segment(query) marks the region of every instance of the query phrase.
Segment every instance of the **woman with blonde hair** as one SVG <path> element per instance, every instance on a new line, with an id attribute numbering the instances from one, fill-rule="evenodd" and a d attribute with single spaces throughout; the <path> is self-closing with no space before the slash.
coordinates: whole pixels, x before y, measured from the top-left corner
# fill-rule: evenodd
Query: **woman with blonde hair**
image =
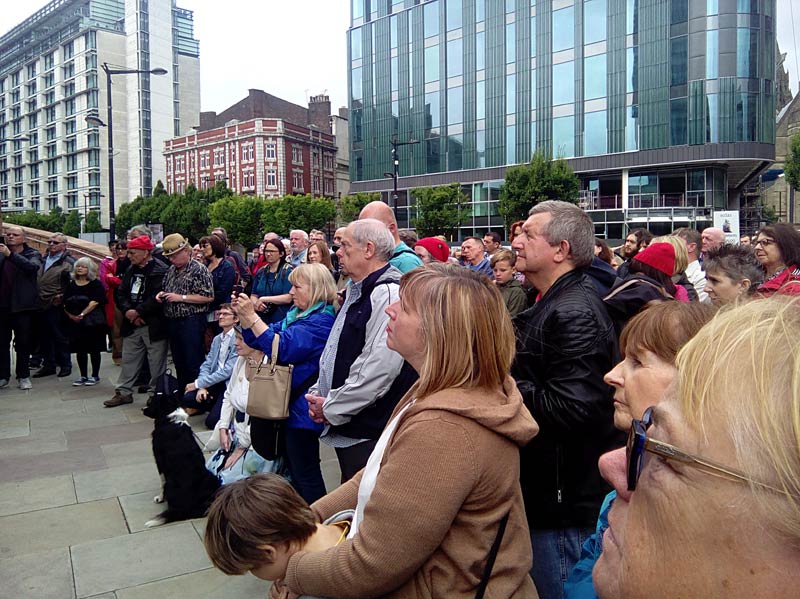
<path id="1" fill-rule="evenodd" d="M 618 493 L 609 515 L 610 526 L 604 536 L 603 551 L 592 573 L 598 597 L 723 597 L 734 599 L 756 597 L 795 597 L 800 586 L 800 420 L 800 302 L 783 297 L 748 302 L 721 312 L 680 351 L 677 358 L 678 380 L 658 403 L 633 420 L 627 447 L 601 456 L 600 470 Z"/>
<path id="2" fill-rule="evenodd" d="M 320 359 L 334 321 L 334 303 L 336 299 L 336 287 L 328 270 L 323 264 L 303 264 L 292 270 L 288 276 L 291 287 L 289 292 L 294 304 L 282 321 L 268 325 L 256 314 L 252 302 L 243 293 L 233 304 L 243 330 L 243 340 L 250 346 L 263 352 L 266 360 L 271 357 L 274 337 L 279 336 L 278 365 L 293 364 L 291 391 L 290 415 L 285 424 L 285 455 L 292 483 L 304 499 L 310 503 L 325 495 L 326 490 L 320 467 L 319 436 L 324 427 L 310 419 L 305 393 L 318 377 Z M 253 417 L 250 421 L 252 446 L 265 458 L 272 460 L 280 453 L 280 438 L 284 431 L 275 422 Z"/>
<path id="3" fill-rule="evenodd" d="M 71 351 L 75 353 L 81 376 L 73 382 L 73 386 L 92 386 L 99 382 L 99 372 L 101 361 L 101 353 L 106 350 L 105 338 L 107 327 L 103 307 L 106 302 L 105 290 L 98 278 L 98 263 L 87 257 L 82 257 L 75 262 L 69 284 L 64 292 L 63 299 L 64 314 L 68 321 L 68 335 L 70 339 Z M 88 359 L 91 359 L 91 376 L 88 376 Z"/>
<path id="4" fill-rule="evenodd" d="M 485 588 L 488 597 L 529 598 L 538 596 L 529 575 L 532 554 L 519 480 L 519 448 L 536 435 L 538 429 L 508 373 L 514 353 L 514 333 L 501 296 L 489 278 L 454 265 L 435 263 L 412 270 L 401 278 L 400 299 L 385 309 L 389 316 L 387 345 L 404 357 L 419 374 L 418 381 L 398 404 L 366 466 L 357 476 L 311 506 L 321 522 L 343 509 L 356 509 L 350 532 L 344 542 L 319 553 L 300 551 L 288 559 L 283 583 L 294 593 L 328 597 L 449 598 L 474 598 L 478 588 Z M 498 546 L 495 569 L 491 556 L 494 543 Z"/>

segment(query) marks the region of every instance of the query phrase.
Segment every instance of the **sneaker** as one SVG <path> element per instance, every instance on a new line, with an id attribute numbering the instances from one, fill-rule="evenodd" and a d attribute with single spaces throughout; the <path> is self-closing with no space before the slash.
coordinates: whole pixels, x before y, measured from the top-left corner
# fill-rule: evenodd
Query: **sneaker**
<path id="1" fill-rule="evenodd" d="M 40 378 L 48 376 L 56 375 L 56 369 L 51 366 L 44 366 L 31 376 L 34 378 Z"/>
<path id="2" fill-rule="evenodd" d="M 110 399 L 103 402 L 105 407 L 116 407 L 121 405 L 134 403 L 133 396 L 129 394 L 123 394 L 117 391 L 114 396 Z"/>
<path id="3" fill-rule="evenodd" d="M 19 389 L 24 390 L 31 390 L 32 388 L 32 384 L 30 378 L 23 378 L 19 379 L 18 384 Z"/>
<path id="4" fill-rule="evenodd" d="M 5 388 L 8 386 L 9 382 L 9 380 L 7 379 L 0 379 L 0 390 L 1 388 Z"/>
<path id="5" fill-rule="evenodd" d="M 98 377 L 87 377 L 89 378 L 85 379 L 84 385 L 87 386 L 92 386 L 97 384 L 101 381 Z"/>
<path id="6" fill-rule="evenodd" d="M 65 378 L 71 376 L 72 369 L 71 368 L 60 368 L 58 372 L 58 378 Z"/>
<path id="7" fill-rule="evenodd" d="M 78 387 L 79 386 L 83 386 L 87 384 L 88 379 L 85 377 L 79 377 L 81 378 L 75 380 L 72 384 L 72 386 Z"/>

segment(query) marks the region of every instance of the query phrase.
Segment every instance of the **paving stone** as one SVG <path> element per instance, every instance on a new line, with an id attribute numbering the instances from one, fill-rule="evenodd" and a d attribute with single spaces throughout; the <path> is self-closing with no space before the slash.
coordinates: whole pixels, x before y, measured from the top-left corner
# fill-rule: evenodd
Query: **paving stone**
<path id="1" fill-rule="evenodd" d="M 74 474 L 75 486 L 78 502 L 92 501 L 98 499 L 127 495 L 153 490 L 157 491 L 161 484 L 159 475 L 154 462 L 141 463 Z"/>
<path id="2" fill-rule="evenodd" d="M 142 413 L 141 409 L 145 405 L 138 406 L 134 403 L 123 407 L 113 408 L 116 410 L 121 410 L 129 423 L 133 423 L 148 422 L 152 427 L 153 420 Z"/>
<path id="3" fill-rule="evenodd" d="M 144 524 L 167 508 L 165 504 L 157 504 L 153 502 L 153 498 L 158 492 L 158 487 L 144 492 L 128 495 L 120 496 L 119 501 L 123 511 L 129 529 L 131 533 L 135 533 L 148 530 Z M 180 522 L 163 525 L 166 526 L 174 526 L 181 523 Z"/>
<path id="4" fill-rule="evenodd" d="M 20 556 L 6 559 L 0 559 L 0 578 L 3 582 L 2 593 L 4 597 L 15 598 L 56 599 L 71 599 L 75 598 L 73 583 L 71 562 L 68 548 L 61 548 L 48 551 Z"/>
<path id="5" fill-rule="evenodd" d="M 79 471 L 92 471 L 107 467 L 100 448 L 86 448 L 81 450 L 56 452 L 30 456 L 6 457 L 0 460 L 0 482 L 19 481 L 48 476 L 52 476 Z"/>
<path id="6" fill-rule="evenodd" d="M 210 564 L 203 547 L 190 523 L 181 523 L 180 525 L 153 529 L 143 532 L 71 546 L 75 584 L 78 597 L 85 597 L 119 589 L 124 589 L 209 568 Z M 147 597 L 164 597 L 157 592 Z M 185 593 L 183 597 L 195 597 Z"/>
<path id="7" fill-rule="evenodd" d="M 37 478 L 27 481 L 6 483 L 0 484 L 0 516 L 3 516 L 68 505 L 76 503 L 76 499 L 72 475 L 63 475 L 56 477 Z"/>
<path id="8" fill-rule="evenodd" d="M 89 414 L 82 412 L 77 414 L 61 415 L 43 415 L 30 417 L 30 425 L 32 434 L 38 434 L 48 431 L 77 431 L 128 423 L 123 413 L 110 410 L 105 411 Z"/>
<path id="9" fill-rule="evenodd" d="M 121 443 L 145 439 L 149 439 L 153 429 L 152 420 L 148 423 L 132 424 L 125 419 L 125 423 L 78 430 L 66 430 L 65 435 L 69 449 L 76 449 L 82 447 L 98 446 Z"/>
<path id="10" fill-rule="evenodd" d="M 67 450 L 67 444 L 63 433 L 55 433 L 45 436 L 40 435 L 21 437 L 9 439 L 0 439 L 0 455 L 4 458 L 8 458 L 19 455 L 30 456 L 63 451 Z"/>
<path id="11" fill-rule="evenodd" d="M 197 519 L 191 520 L 191 522 L 201 541 L 204 539 L 205 530 L 207 521 L 206 517 L 201 519 Z"/>
<path id="12" fill-rule="evenodd" d="M 0 558 L 14 557 L 59 548 L 63 548 L 75 544 L 127 534 L 127 528 L 118 502 L 116 498 L 107 500 L 55 508 L 26 513 L 0 517 Z"/>
<path id="13" fill-rule="evenodd" d="M 118 590 L 116 594 L 118 599 L 151 599 L 155 597 L 162 599 L 217 599 L 223 597 L 227 599 L 248 599 L 266 597 L 270 587 L 270 583 L 259 579 L 249 574 L 241 576 L 227 576 L 214 568 L 146 584 L 135 587 Z"/>
<path id="14" fill-rule="evenodd" d="M 132 441 L 102 445 L 101 450 L 109 467 L 129 465 L 139 463 L 150 463 L 154 462 L 151 439 L 149 438 Z"/>
<path id="15" fill-rule="evenodd" d="M 11 439 L 28 436 L 30 433 L 29 421 L 27 419 L 21 420 L 5 420 L 0 421 L 0 439 Z"/>

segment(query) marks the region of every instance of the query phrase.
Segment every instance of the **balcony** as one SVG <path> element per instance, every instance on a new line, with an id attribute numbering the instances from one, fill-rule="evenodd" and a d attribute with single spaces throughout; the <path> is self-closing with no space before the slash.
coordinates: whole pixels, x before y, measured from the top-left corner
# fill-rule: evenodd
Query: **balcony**
<path id="1" fill-rule="evenodd" d="M 703 190 L 683 193 L 671 194 L 658 194 L 654 193 L 638 194 L 629 194 L 627 209 L 661 209 L 684 208 L 701 208 L 706 207 L 705 194 Z M 603 196 L 590 193 L 582 192 L 578 206 L 587 211 L 596 210 L 623 210 L 622 194 Z"/>

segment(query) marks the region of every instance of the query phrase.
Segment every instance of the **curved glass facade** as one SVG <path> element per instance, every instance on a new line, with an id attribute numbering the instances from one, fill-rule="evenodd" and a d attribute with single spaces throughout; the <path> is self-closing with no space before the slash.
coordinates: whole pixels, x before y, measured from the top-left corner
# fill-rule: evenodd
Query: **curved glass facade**
<path id="1" fill-rule="evenodd" d="M 528 161 L 535 150 L 577 160 L 614 154 L 680 149 L 738 142 L 774 145 L 775 0 L 483 0 L 353 0 L 349 41 L 351 132 L 351 181 L 380 180 L 391 167 L 391 138 L 422 143 L 400 147 L 400 177 L 505 166 Z M 466 172 L 457 179 L 475 182 Z M 676 153 L 674 163 L 687 162 Z"/>

